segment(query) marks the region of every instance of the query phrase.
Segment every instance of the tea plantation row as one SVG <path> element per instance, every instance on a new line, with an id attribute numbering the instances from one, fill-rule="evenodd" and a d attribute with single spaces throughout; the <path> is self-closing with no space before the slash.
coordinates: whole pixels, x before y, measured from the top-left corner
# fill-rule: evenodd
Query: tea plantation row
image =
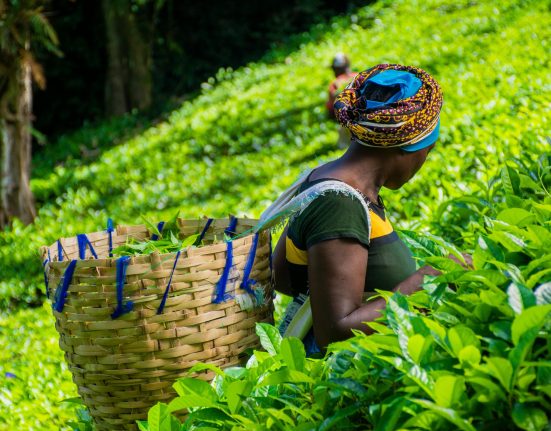
<path id="1" fill-rule="evenodd" d="M 77 395 L 59 350 L 47 306 L 33 310 L 12 310 L 16 303 L 37 301 L 37 290 L 44 290 L 37 246 L 78 233 L 103 229 L 108 215 L 120 223 L 138 223 L 141 213 L 151 219 L 165 220 L 179 208 L 185 217 L 239 215 L 257 216 L 303 169 L 338 155 L 336 126 L 326 118 L 324 103 L 331 72 L 328 65 L 335 51 L 347 51 L 357 69 L 386 61 L 419 65 L 435 75 L 445 91 L 441 138 L 418 177 L 397 193 L 383 192 L 394 226 L 414 232 L 430 231 L 478 256 L 475 280 L 453 268 L 444 268 L 459 289 L 449 293 L 439 281 L 427 286 L 434 299 L 424 292 L 409 300 L 397 297 L 387 316 L 388 327 L 376 326 L 380 334 L 371 339 L 360 336 L 336 348 L 343 351 L 327 361 L 306 361 L 294 340 L 279 347 L 275 336 L 273 356 L 256 354 L 259 366 L 275 372 L 288 368 L 290 351 L 300 371 L 316 381 L 268 388 L 277 409 L 264 404 L 260 419 L 278 425 L 298 420 L 296 406 L 331 429 L 339 408 L 354 420 L 367 400 L 377 406 L 359 421 L 384 429 L 382 423 L 402 423 L 410 412 L 419 413 L 420 420 L 407 426 L 442 428 L 514 424 L 522 417 L 533 418 L 535 430 L 541 423 L 541 410 L 550 409 L 546 368 L 530 365 L 549 354 L 549 331 L 539 330 L 532 341 L 522 344 L 510 328 L 521 313 L 534 309 L 532 291 L 549 281 L 548 261 L 537 259 L 544 249 L 549 225 L 541 220 L 549 204 L 544 159 L 538 174 L 536 158 L 549 152 L 548 79 L 551 25 L 548 1 L 430 1 L 388 0 L 358 10 L 354 16 L 338 19 L 294 40 L 300 49 L 273 51 L 262 61 L 236 71 L 222 70 L 204 85 L 201 94 L 172 113 L 167 121 L 146 128 L 136 116 L 84 129 L 59 141 L 34 161 L 33 191 L 42 204 L 37 221 L 27 228 L 16 223 L 11 230 L 0 233 L 0 302 L 5 310 L 0 319 L 0 405 L 0 429 L 69 429 L 70 408 L 57 401 Z M 251 366 L 251 371 L 222 378 L 215 398 L 208 388 L 205 393 L 223 412 L 228 406 L 226 386 L 235 380 L 246 398 L 260 387 L 248 384 L 260 370 Z M 465 347 L 471 346 L 469 360 L 449 342 L 451 332 L 469 333 Z M 509 282 L 518 285 L 525 310 L 510 308 Z M 415 333 L 392 322 L 392 313 L 400 313 L 414 322 Z M 80 146 L 94 148 L 94 141 L 102 151 L 96 158 L 79 159 Z M 504 364 L 508 360 L 512 371 L 504 376 L 492 374 L 490 363 Z M 410 234 L 418 257 L 430 245 Z M 435 387 L 458 387 L 458 391 L 441 397 Z M 410 370 L 426 370 L 422 380 L 412 380 Z M 514 416 L 494 417 L 486 406 Z M 490 380 L 487 393 L 473 378 Z M 508 162 L 505 179 L 492 180 Z M 486 251 L 477 238 L 490 237 Z M 495 318 L 503 323 L 490 328 L 486 323 Z M 405 349 L 408 344 L 424 347 L 421 351 Z M 446 413 L 459 418 L 457 423 L 442 416 Z M 508 214 L 505 207 L 527 211 Z M 281 403 L 289 406 L 276 418 Z M 290 396 L 300 404 L 286 404 Z M 459 319 L 468 329 L 457 329 Z M 539 226 L 533 234 L 527 226 Z M 464 387 L 469 400 L 460 395 Z M 421 305 L 429 314 L 419 314 Z M 517 178 L 514 171 L 526 172 Z"/>

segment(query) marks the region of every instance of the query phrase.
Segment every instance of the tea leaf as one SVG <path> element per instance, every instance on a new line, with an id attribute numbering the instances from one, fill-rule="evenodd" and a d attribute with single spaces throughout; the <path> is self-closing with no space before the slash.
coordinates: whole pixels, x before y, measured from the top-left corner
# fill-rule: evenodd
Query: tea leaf
<path id="1" fill-rule="evenodd" d="M 178 239 L 171 230 L 170 233 L 170 240 L 173 245 L 177 245 L 179 244 L 179 240 Z"/>
<path id="2" fill-rule="evenodd" d="M 413 361 L 417 364 L 420 364 L 425 361 L 429 360 L 428 354 L 432 345 L 432 341 L 430 337 L 426 337 L 420 334 L 416 334 L 409 338 L 407 346 L 408 352 Z"/>
<path id="3" fill-rule="evenodd" d="M 294 383 L 292 384 L 303 383 L 314 384 L 316 380 L 314 380 L 306 374 L 298 371 L 286 368 L 267 374 L 259 383 L 260 386 L 277 385 L 284 383 Z"/>
<path id="4" fill-rule="evenodd" d="M 206 363 L 197 363 L 187 371 L 190 374 L 207 370 L 210 371 L 214 372 L 216 375 L 221 376 L 225 376 L 225 372 L 223 371 L 218 367 L 212 364 Z M 229 371 L 227 368 L 225 371 Z"/>
<path id="5" fill-rule="evenodd" d="M 392 431 L 396 430 L 398 421 L 399 421 L 400 417 L 404 412 L 404 408 L 409 402 L 408 398 L 402 397 L 393 400 L 385 409 L 384 413 L 379 421 L 377 421 L 377 425 L 373 431 Z"/>
<path id="6" fill-rule="evenodd" d="M 452 409 L 445 408 L 429 401 L 420 399 L 414 399 L 411 401 L 417 404 L 428 409 L 444 419 L 450 422 L 454 425 L 459 429 L 465 431 L 476 431 L 476 429 L 466 420 L 461 417 L 458 412 Z"/>
<path id="7" fill-rule="evenodd" d="M 194 245 L 196 245 L 196 242 L 200 236 L 200 233 L 192 235 L 191 235 L 184 239 L 181 244 L 180 247 L 181 248 L 185 248 Z"/>
<path id="8" fill-rule="evenodd" d="M 185 425 L 180 428 L 181 431 L 187 430 L 186 425 L 201 421 L 212 424 L 217 426 L 209 427 L 205 426 L 197 427 L 193 427 L 192 430 L 203 431 L 216 431 L 220 429 L 219 426 L 221 424 L 225 421 L 230 422 L 234 422 L 233 418 L 227 413 L 223 410 L 219 408 L 211 407 L 193 411 L 189 415 Z"/>
<path id="9" fill-rule="evenodd" d="M 142 214 L 141 218 L 144 223 L 151 234 L 155 234 L 156 235 L 160 238 L 162 238 L 162 235 L 158 228 L 156 224 L 150 221 L 144 216 Z"/>
<path id="10" fill-rule="evenodd" d="M 455 356 L 459 357 L 460 353 L 465 347 L 469 346 L 480 347 L 480 342 L 477 337 L 475 333 L 468 327 L 464 325 L 460 325 L 453 327 L 448 330 L 447 339 L 450 346 Z"/>
<path id="11" fill-rule="evenodd" d="M 281 342 L 280 349 L 280 353 L 283 360 L 291 370 L 304 371 L 305 365 L 306 355 L 304 347 L 302 341 L 296 338 L 290 337 L 292 338 L 284 338 Z"/>
<path id="12" fill-rule="evenodd" d="M 179 421 L 175 418 L 171 416 L 170 411 L 168 407 L 165 403 L 158 403 L 150 409 L 148 414 L 147 429 L 149 431 L 180 431 L 180 425 Z"/>
<path id="13" fill-rule="evenodd" d="M 507 290 L 508 298 L 508 302 L 511 308 L 518 314 L 522 313 L 522 311 L 536 304 L 536 297 L 532 291 L 521 284 L 511 283 Z"/>
<path id="14" fill-rule="evenodd" d="M 540 409 L 533 407 L 526 403 L 516 403 L 513 409 L 512 417 L 516 425 L 520 428 L 527 431 L 542 431 L 548 424 L 548 418 L 545 412 Z"/>
<path id="15" fill-rule="evenodd" d="M 230 383 L 226 391 L 226 396 L 228 404 L 229 409 L 232 414 L 238 413 L 242 403 L 243 399 L 247 397 L 250 393 L 253 387 L 253 383 L 248 381 L 241 381 L 243 380 Z"/>
<path id="16" fill-rule="evenodd" d="M 540 305 L 544 305 L 551 304 L 551 282 L 548 282 L 537 287 L 537 288 L 534 292 L 536 299 L 537 304 Z"/>
<path id="17" fill-rule="evenodd" d="M 512 322 L 509 320 L 498 320 L 490 324 L 489 328 L 495 336 L 500 338 L 506 341 L 511 341 L 511 328 Z"/>
<path id="18" fill-rule="evenodd" d="M 268 324 L 264 323 L 256 323 L 256 332 L 260 339 L 261 344 L 264 349 L 272 355 L 275 355 L 279 353 L 281 344 L 282 338 L 278 330 L 274 327 Z"/>
<path id="19" fill-rule="evenodd" d="M 467 377 L 466 382 L 470 384 L 477 392 L 480 402 L 487 403 L 497 399 L 506 400 L 505 392 L 500 388 L 500 386 L 493 382 L 491 379 L 483 377 Z"/>
<path id="20" fill-rule="evenodd" d="M 504 358 L 498 357 L 491 357 L 486 360 L 486 364 L 484 368 L 488 373 L 490 375 L 496 378 L 508 393 L 511 389 L 511 382 L 513 374 L 513 367 L 510 361 Z"/>
<path id="21" fill-rule="evenodd" d="M 496 218 L 509 224 L 521 227 L 525 226 L 531 223 L 535 220 L 535 215 L 526 210 L 521 208 L 506 208 L 499 213 Z"/>
<path id="22" fill-rule="evenodd" d="M 551 311 L 551 305 L 538 305 L 522 311 L 522 313 L 516 316 L 512 324 L 511 331 L 513 343 L 516 345 L 519 341 L 522 334 L 527 331 L 533 328 L 541 328 L 546 321 L 547 317 Z"/>
<path id="23" fill-rule="evenodd" d="M 501 169 L 501 178 L 503 186 L 505 190 L 506 195 L 517 196 L 520 194 L 520 179 L 518 173 L 514 170 L 508 166 Z"/>
<path id="24" fill-rule="evenodd" d="M 435 382 L 433 398 L 438 405 L 447 408 L 451 407 L 457 403 L 465 392 L 465 383 L 464 378 L 451 375 L 445 375 L 439 377 Z"/>
<path id="25" fill-rule="evenodd" d="M 463 367 L 467 366 L 471 367 L 479 364 L 481 360 L 481 355 L 480 350 L 476 347 L 472 345 L 468 345 L 463 348 L 459 351 L 458 358 L 460 362 Z"/>
<path id="26" fill-rule="evenodd" d="M 486 236 L 482 235 L 479 236 L 477 244 L 479 249 L 484 251 L 496 260 L 501 261 L 505 260 L 503 249 L 495 242 L 491 239 Z"/>
<path id="27" fill-rule="evenodd" d="M 173 386 L 179 396 L 169 403 L 169 408 L 170 412 L 192 407 L 215 407 L 217 398 L 217 395 L 214 389 L 206 382 L 202 380 L 191 378 L 183 378 L 178 380 Z"/>
<path id="28" fill-rule="evenodd" d="M 488 237 L 501 244 L 509 251 L 514 252 L 518 251 L 522 251 L 526 249 L 527 245 L 524 240 L 516 236 L 511 233 L 503 231 L 495 231 Z"/>

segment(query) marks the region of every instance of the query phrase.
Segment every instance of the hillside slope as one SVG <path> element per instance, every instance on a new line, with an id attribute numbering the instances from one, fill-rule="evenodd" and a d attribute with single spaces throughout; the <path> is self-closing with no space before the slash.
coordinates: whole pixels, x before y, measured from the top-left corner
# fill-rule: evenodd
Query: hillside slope
<path id="1" fill-rule="evenodd" d="M 160 220 L 178 209 L 187 217 L 204 215 L 223 216 L 230 212 L 255 216 L 302 170 L 340 153 L 335 147 L 337 137 L 336 126 L 326 118 L 323 106 L 331 73 L 327 66 L 336 50 L 348 52 L 357 68 L 388 61 L 422 66 L 437 77 L 445 92 L 441 139 L 418 178 L 401 191 L 384 194 L 395 226 L 405 228 L 418 227 L 457 236 L 452 221 L 441 211 L 434 211 L 442 201 L 473 192 L 485 196 L 489 179 L 506 160 L 521 155 L 533 158 L 548 152 L 549 112 L 551 19 L 548 1 L 485 1 L 430 0 L 426 1 L 397 0 L 380 2 L 360 10 L 352 17 L 342 18 L 295 39 L 300 48 L 293 52 L 273 51 L 263 61 L 235 71 L 223 71 L 203 86 L 202 94 L 172 113 L 168 120 L 113 145 L 94 160 L 67 160 L 49 173 L 49 164 L 36 157 L 33 190 L 45 203 L 35 224 L 25 228 L 16 223 L 12 231 L 0 233 L 0 300 L 7 304 L 10 298 L 35 299 L 35 289 L 44 289 L 37 246 L 77 233 L 102 229 L 109 215 L 119 223 L 137 222 L 141 213 Z M 47 430 L 70 429 L 65 423 L 73 414 L 58 400 L 77 395 L 60 350 L 55 347 L 57 336 L 47 304 L 42 309 L 14 311 L 0 315 L 0 399 L 7 408 L 0 411 L 0 430 L 14 429 Z M 65 137 L 49 153 L 70 154 L 65 146 L 89 145 L 87 137 L 105 142 L 125 129 L 139 130 L 134 120 L 124 119 Z"/>
<path id="2" fill-rule="evenodd" d="M 353 66 L 359 69 L 386 61 L 421 66 L 436 76 L 445 92 L 441 139 L 422 175 L 399 192 L 384 197 L 402 227 L 415 224 L 427 227 L 431 219 L 426 202 L 440 202 L 474 188 L 482 188 L 495 169 L 496 162 L 529 151 L 536 154 L 549 149 L 544 137 L 549 130 L 548 80 L 551 19 L 547 2 L 537 1 L 471 2 L 425 1 L 383 1 L 357 11 L 356 15 L 335 20 L 331 25 L 317 27 L 311 35 L 302 35 L 300 49 L 291 53 L 272 52 L 264 61 L 235 71 L 223 70 L 203 85 L 202 93 L 171 114 L 169 119 L 103 152 L 95 161 L 81 165 L 59 166 L 47 175 L 36 160 L 38 177 L 33 180 L 33 190 L 45 203 L 35 223 L 25 228 L 16 224 L 12 231 L 0 234 L 0 296 L 6 302 L 11 296 L 32 300 L 42 283 L 37 247 L 63 236 L 102 229 L 109 215 L 118 223 L 136 223 L 141 213 L 160 220 L 178 208 L 185 217 L 223 216 L 229 213 L 257 216 L 300 171 L 336 155 L 336 126 L 327 119 L 323 106 L 331 73 L 328 65 L 335 51 L 346 51 L 353 60 Z"/>

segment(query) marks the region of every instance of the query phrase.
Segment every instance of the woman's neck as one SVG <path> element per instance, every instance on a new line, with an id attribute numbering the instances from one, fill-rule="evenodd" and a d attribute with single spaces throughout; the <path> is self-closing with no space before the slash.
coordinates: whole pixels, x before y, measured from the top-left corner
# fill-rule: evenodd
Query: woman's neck
<path id="1" fill-rule="evenodd" d="M 342 157 L 323 165 L 315 170 L 309 180 L 314 180 L 324 178 L 334 178 L 345 182 L 360 191 L 372 202 L 378 202 L 380 188 L 384 185 L 386 178 L 386 172 L 385 165 L 376 157 L 359 157 L 348 150 Z"/>

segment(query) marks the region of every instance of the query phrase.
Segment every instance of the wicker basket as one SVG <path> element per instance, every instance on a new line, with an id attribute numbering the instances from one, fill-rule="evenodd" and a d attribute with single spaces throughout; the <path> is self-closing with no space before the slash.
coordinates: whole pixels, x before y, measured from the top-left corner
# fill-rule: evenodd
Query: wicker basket
<path id="1" fill-rule="evenodd" d="M 144 255 L 117 259 L 108 257 L 112 248 L 126 243 L 128 238 L 144 239 L 150 236 L 145 226 L 122 226 L 102 232 L 61 239 L 50 247 L 41 247 L 47 285 L 63 350 L 75 383 L 99 430 L 137 430 L 135 420 L 146 418 L 148 409 L 158 401 L 168 402 L 174 395 L 172 383 L 198 361 L 225 367 L 242 363 L 245 350 L 261 346 L 254 330 L 256 322 L 272 322 L 272 292 L 270 284 L 271 248 L 269 233 L 251 234 L 226 243 L 223 239 L 228 219 L 190 220 L 178 219 L 182 238 L 202 231 L 204 247 L 188 248 L 178 253 Z M 246 232 L 256 224 L 255 220 L 239 219 L 233 230 L 237 233 Z M 211 374 L 203 373 L 197 377 L 211 379 Z M 243 302 L 256 305 L 251 309 L 243 306 Z M 223 241 L 213 244 L 215 238 Z"/>

